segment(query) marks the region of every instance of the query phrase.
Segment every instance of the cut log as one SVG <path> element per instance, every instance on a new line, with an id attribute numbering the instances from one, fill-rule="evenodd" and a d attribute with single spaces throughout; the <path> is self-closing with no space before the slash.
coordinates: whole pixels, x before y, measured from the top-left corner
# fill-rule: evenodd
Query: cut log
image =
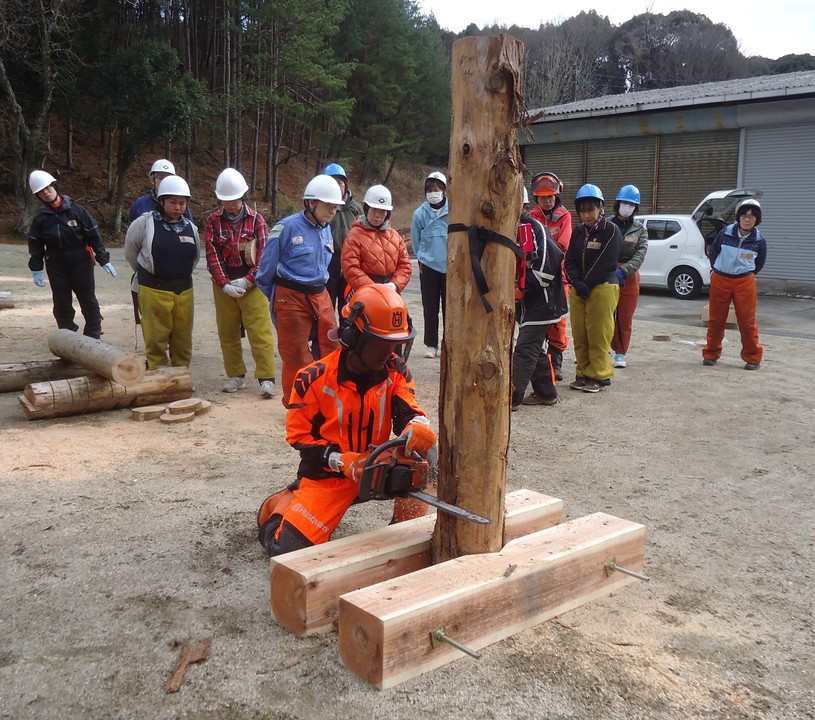
<path id="1" fill-rule="evenodd" d="M 463 652 L 445 643 L 434 648 L 432 633 L 443 628 L 447 636 L 475 651 L 586 603 L 614 592 L 637 580 L 620 572 L 607 573 L 606 564 L 613 560 L 625 569 L 643 570 L 645 527 L 601 512 L 514 540 L 497 553 L 465 556 L 339 597 L 339 650 L 342 663 L 362 678 L 380 689 L 389 688 L 461 657 Z"/>
<path id="2" fill-rule="evenodd" d="M 5 291 L 0 291 L 0 309 L 10 309 L 14 308 L 14 303 L 11 292 Z"/>
<path id="3" fill-rule="evenodd" d="M 330 632 L 336 627 L 339 596 L 347 592 L 406 574 L 430 565 L 430 541 L 435 521 L 434 514 L 290 553 L 271 559 L 270 592 L 272 615 L 280 625 L 299 636 Z M 526 490 L 520 490 L 508 495 L 505 528 L 508 541 L 557 524 L 562 521 L 563 505 L 562 500 Z"/>
<path id="4" fill-rule="evenodd" d="M 465 554 L 495 552 L 502 547 L 502 526 L 509 446 L 511 354 L 515 317 L 514 285 L 516 257 L 512 249 L 486 239 L 480 263 L 489 291 L 485 296 L 493 311 L 488 313 L 483 302 L 473 264 L 474 247 L 467 231 L 454 231 L 449 234 L 447 270 L 447 305 L 440 382 L 438 499 L 467 508 L 493 521 L 490 525 L 477 525 L 440 512 L 432 545 L 435 563 Z M 477 227 L 496 233 L 514 243 L 522 202 L 523 166 L 517 141 L 523 114 L 520 75 L 524 43 L 505 34 L 458 39 L 453 45 L 452 74 L 452 117 L 450 152 L 449 226 Z"/>
<path id="5" fill-rule="evenodd" d="M 29 384 L 46 381 L 65 379 L 88 375 L 89 371 L 83 367 L 58 358 L 48 360 L 0 364 L 0 392 L 20 392 Z"/>
<path id="6" fill-rule="evenodd" d="M 179 424 L 192 422 L 196 416 L 195 412 L 176 413 L 168 412 L 160 416 L 161 423 L 166 424 Z"/>
<path id="7" fill-rule="evenodd" d="M 199 398 L 189 398 L 170 403 L 167 407 L 167 411 L 172 414 L 185 414 L 190 412 L 194 413 L 202 406 L 202 400 Z"/>
<path id="8" fill-rule="evenodd" d="M 98 376 L 84 377 L 26 385 L 23 396 L 19 396 L 21 408 L 28 419 L 33 420 L 61 417 L 127 407 L 135 407 L 167 403 L 192 396 L 192 378 L 188 367 L 166 367 L 146 372 L 141 383 L 125 386 Z"/>
<path id="9" fill-rule="evenodd" d="M 49 338 L 49 349 L 57 356 L 80 365 L 103 377 L 125 386 L 141 382 L 145 373 L 145 358 L 135 353 L 127 352 L 99 340 L 87 337 L 68 330 L 62 329 L 53 332 Z"/>
<path id="10" fill-rule="evenodd" d="M 132 408 L 131 413 L 131 418 L 138 421 L 148 421 L 158 419 L 167 412 L 167 407 L 164 405 L 155 405 L 151 406 Z"/>
<path id="11" fill-rule="evenodd" d="M 202 400 L 199 408 L 194 411 L 197 416 L 205 415 L 210 413 L 212 408 L 212 403 L 206 400 Z"/>

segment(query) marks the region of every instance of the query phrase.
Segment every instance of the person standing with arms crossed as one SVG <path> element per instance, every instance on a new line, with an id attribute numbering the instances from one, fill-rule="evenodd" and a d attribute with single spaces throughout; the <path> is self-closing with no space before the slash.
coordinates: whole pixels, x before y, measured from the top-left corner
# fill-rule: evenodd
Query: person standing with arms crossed
<path id="1" fill-rule="evenodd" d="M 241 341 L 241 327 L 245 328 L 255 365 L 255 374 L 263 397 L 272 398 L 276 393 L 273 335 L 267 299 L 254 283 L 257 270 L 256 258 L 261 256 L 268 232 L 264 217 L 246 204 L 244 198 L 249 188 L 240 172 L 231 167 L 221 172 L 216 181 L 215 193 L 222 206 L 207 218 L 205 232 L 207 266 L 212 278 L 217 327 L 227 379 L 221 391 L 232 393 L 245 387 L 246 368 Z"/>
<path id="2" fill-rule="evenodd" d="M 94 261 L 98 262 L 111 276 L 116 277 L 117 273 L 104 246 L 103 239 L 95 219 L 87 210 L 67 196 L 59 194 L 54 186 L 57 181 L 50 173 L 35 169 L 29 176 L 29 189 L 44 204 L 32 221 L 28 237 L 30 258 L 28 264 L 35 286 L 44 287 L 43 269 L 45 268 L 51 285 L 53 301 L 53 313 L 59 328 L 77 331 L 72 296 L 76 295 L 85 323 L 83 335 L 99 340 L 102 334 L 101 324 L 102 316 L 95 292 Z"/>
<path id="3" fill-rule="evenodd" d="M 413 214 L 411 228 L 411 243 L 419 263 L 421 296 L 423 306 L 425 358 L 434 358 L 439 356 L 439 310 L 441 309 L 443 323 L 446 310 L 446 282 L 448 227 L 447 178 L 440 172 L 431 172 L 425 180 L 425 194 L 426 200 Z"/>
<path id="4" fill-rule="evenodd" d="M 337 348 L 337 342 L 329 338 L 328 331 L 336 326 L 336 314 L 326 287 L 329 266 L 334 250 L 329 224 L 340 206 L 344 204 L 340 187 L 331 176 L 323 174 L 312 178 L 306 186 L 303 195 L 303 210 L 276 223 L 270 232 L 258 265 L 255 282 L 269 300 L 272 317 L 278 336 L 278 349 L 282 362 L 283 405 L 288 408 L 294 379 L 299 370 L 314 360 L 309 344 L 314 324 L 317 324 L 316 355 L 322 357 Z"/>

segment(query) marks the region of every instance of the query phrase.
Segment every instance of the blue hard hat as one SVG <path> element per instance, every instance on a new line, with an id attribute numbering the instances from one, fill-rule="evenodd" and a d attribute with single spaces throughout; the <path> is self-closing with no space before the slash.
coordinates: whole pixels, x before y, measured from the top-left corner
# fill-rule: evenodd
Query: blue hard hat
<path id="1" fill-rule="evenodd" d="M 578 191 L 575 198 L 576 202 L 581 199 L 596 199 L 604 204 L 604 197 L 599 187 L 593 184 L 584 184 Z"/>
<path id="2" fill-rule="evenodd" d="M 617 201 L 630 203 L 632 204 L 639 205 L 641 201 L 641 195 L 639 189 L 633 185 L 624 185 L 619 191 L 616 198 Z"/>
<path id="3" fill-rule="evenodd" d="M 336 176 L 340 176 L 347 181 L 347 175 L 343 167 L 336 163 L 332 163 L 327 165 L 322 174 Z"/>

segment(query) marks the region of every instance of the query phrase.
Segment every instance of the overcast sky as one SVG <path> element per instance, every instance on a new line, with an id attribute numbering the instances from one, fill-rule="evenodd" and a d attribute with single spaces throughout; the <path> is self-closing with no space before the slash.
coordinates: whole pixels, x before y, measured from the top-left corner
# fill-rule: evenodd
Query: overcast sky
<path id="1" fill-rule="evenodd" d="M 529 0 L 417 0 L 424 14 L 428 14 L 432 11 L 441 27 L 458 32 L 472 22 L 482 28 L 494 22 L 506 26 L 515 24 L 523 27 L 536 28 L 547 22 L 559 22 L 577 14 L 581 11 L 595 9 L 599 15 L 608 17 L 611 23 L 617 26 L 637 15 L 649 11 L 666 15 L 674 10 L 686 9 L 707 16 L 712 22 L 727 24 L 736 38 L 743 56 L 758 55 L 774 59 L 787 54 L 815 54 L 815 2 L 811 0 L 761 0 L 691 0 L 675 2 L 661 2 L 657 0 L 618 0 L 604 4 L 578 2 L 558 3 Z"/>

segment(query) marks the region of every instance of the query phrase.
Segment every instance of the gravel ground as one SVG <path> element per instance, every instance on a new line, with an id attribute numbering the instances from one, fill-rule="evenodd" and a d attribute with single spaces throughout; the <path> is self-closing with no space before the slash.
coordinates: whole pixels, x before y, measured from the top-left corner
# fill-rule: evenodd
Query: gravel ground
<path id="1" fill-rule="evenodd" d="M 765 335 L 766 356 L 760 372 L 743 372 L 734 331 L 718 367 L 701 366 L 704 329 L 695 324 L 636 319 L 628 369 L 619 370 L 611 388 L 595 396 L 563 388 L 556 407 L 526 407 L 512 415 L 508 490 L 528 488 L 564 499 L 567 519 L 602 511 L 646 525 L 646 569 L 653 581 L 634 585 L 486 648 L 481 660 L 465 658 L 385 692 L 376 691 L 339 664 L 336 635 L 300 639 L 277 626 L 269 616 L 268 564 L 255 536 L 255 510 L 264 496 L 293 478 L 298 456 L 284 441 L 284 411 L 278 400 L 262 400 L 254 387 L 229 396 L 218 391 L 224 378 L 207 275 L 196 271 L 195 394 L 213 402 L 213 413 L 182 426 L 132 422 L 126 410 L 46 421 L 26 422 L 13 393 L 0 395 L 0 566 L 2 573 L 0 631 L 0 718 L 267 718 L 281 720 L 442 717 L 485 718 L 815 718 L 814 556 L 813 461 L 812 336 Z M 12 290 L 17 308 L 0 311 L 0 363 L 47 359 L 47 335 L 54 329 L 49 292 L 30 283 L 25 246 L 0 245 L 0 290 Z M 106 342 L 133 349 L 135 336 L 122 251 L 113 250 L 119 278 L 97 273 Z M 207 661 L 190 666 L 179 693 L 165 694 L 164 687 L 185 639 L 213 638 Z M 418 349 L 411 361 L 421 401 L 436 421 L 440 360 L 427 360 Z M 342 536 L 384 526 L 391 514 L 388 502 L 353 507 L 336 533 Z M 417 294 L 406 295 L 414 317 L 422 317 Z"/>

